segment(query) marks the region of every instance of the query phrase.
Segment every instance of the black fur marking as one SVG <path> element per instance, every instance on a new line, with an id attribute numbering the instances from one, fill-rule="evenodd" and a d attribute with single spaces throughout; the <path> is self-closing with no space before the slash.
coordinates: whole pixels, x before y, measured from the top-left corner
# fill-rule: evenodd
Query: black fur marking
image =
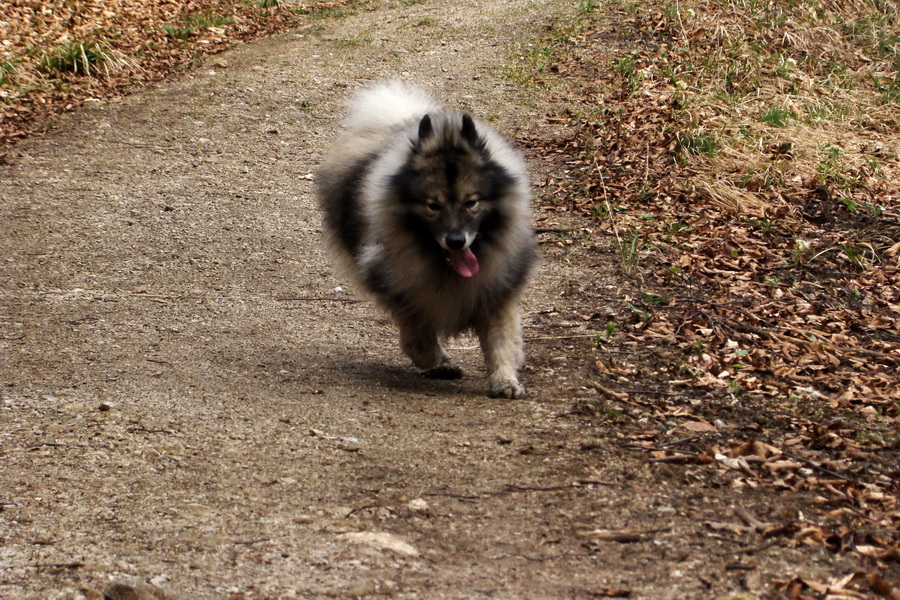
<path id="1" fill-rule="evenodd" d="M 345 178 L 340 179 L 335 186 L 328 194 L 329 200 L 324 206 L 325 222 L 327 228 L 337 232 L 339 241 L 350 253 L 355 254 L 360 246 L 365 226 L 361 213 L 359 193 L 362 183 L 368 171 L 377 157 L 376 153 L 363 158 L 353 166 Z"/>
<path id="2" fill-rule="evenodd" d="M 508 227 L 508 219 L 503 209 L 504 203 L 503 198 L 509 194 L 509 189 L 514 183 L 514 179 L 505 168 L 493 161 L 489 161 L 482 168 L 484 172 L 483 180 L 487 186 L 482 193 L 482 202 L 485 207 L 485 213 L 480 226 L 481 241 L 486 244 L 504 235 Z"/>
<path id="3" fill-rule="evenodd" d="M 450 156 L 446 159 L 444 164 L 444 168 L 447 186 L 451 190 L 451 194 L 453 194 L 455 190 L 457 177 L 458 178 L 460 169 L 455 157 Z"/>
<path id="4" fill-rule="evenodd" d="M 472 117 L 467 113 L 463 113 L 462 118 L 461 136 L 474 148 L 479 149 L 483 149 L 485 145 L 485 141 L 479 136 Z"/>
<path id="5" fill-rule="evenodd" d="M 404 294 L 399 292 L 389 285 L 388 279 L 385 273 L 386 268 L 383 263 L 376 263 L 363 273 L 364 277 L 363 282 L 369 291 L 379 297 L 396 307 L 409 306 L 409 301 Z"/>
<path id="6" fill-rule="evenodd" d="M 427 114 L 422 117 L 419 126 L 418 133 L 419 143 L 423 142 L 430 138 L 433 133 L 433 127 L 430 116 Z"/>
<path id="7" fill-rule="evenodd" d="M 381 265 L 374 265 L 364 273 L 365 278 L 364 282 L 370 291 L 382 297 L 396 299 L 392 293 L 385 276 Z"/>
<path id="8" fill-rule="evenodd" d="M 486 210 L 479 229 L 480 238 L 475 241 L 473 245 L 473 251 L 477 252 L 477 247 L 483 245 L 488 245 L 503 236 L 508 227 L 508 216 L 497 206 L 490 206 Z"/>
<path id="9" fill-rule="evenodd" d="M 511 263 L 511 267 L 507 272 L 508 283 L 512 289 L 520 289 L 526 282 L 538 259 L 538 247 L 536 241 L 532 238 L 528 244 L 522 246 L 519 250 L 517 260 Z"/>
<path id="10" fill-rule="evenodd" d="M 490 186 L 482 196 L 488 199 L 498 199 L 503 197 L 508 193 L 509 189 L 514 183 L 514 179 L 504 167 L 494 161 L 490 160 L 482 167 L 484 174 L 484 179 Z"/>
<path id="11" fill-rule="evenodd" d="M 395 193 L 400 203 L 406 205 L 420 203 L 424 201 L 426 197 L 426 191 L 419 185 L 420 177 L 416 169 L 408 162 L 399 171 L 390 178 L 390 187 Z"/>
<path id="12" fill-rule="evenodd" d="M 421 248 L 421 255 L 431 261 L 434 269 L 450 269 L 443 250 L 435 239 L 428 224 L 422 220 L 412 212 L 406 214 L 404 228 L 411 234 L 415 240 L 417 245 Z"/>
<path id="13" fill-rule="evenodd" d="M 496 315 L 496 311 L 508 303 L 513 296 L 526 284 L 533 270 L 538 258 L 538 248 L 536 242 L 533 238 L 526 242 L 518 249 L 516 258 L 508 262 L 508 268 L 504 273 L 502 282 L 498 280 L 497 285 L 490 287 L 483 296 L 479 298 L 479 303 L 471 316 L 469 326 L 478 329 L 489 327 Z"/>

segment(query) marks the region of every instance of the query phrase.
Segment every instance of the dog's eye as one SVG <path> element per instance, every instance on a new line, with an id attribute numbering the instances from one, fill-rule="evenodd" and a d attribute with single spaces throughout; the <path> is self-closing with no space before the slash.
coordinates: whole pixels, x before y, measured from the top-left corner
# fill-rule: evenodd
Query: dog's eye
<path id="1" fill-rule="evenodd" d="M 467 210 L 473 210 L 478 206 L 479 202 L 479 200 L 473 198 L 466 201 L 464 205 Z"/>
<path id="2" fill-rule="evenodd" d="M 426 204 L 426 208 L 430 211 L 435 213 L 440 212 L 442 207 L 440 203 L 436 201 L 427 201 Z"/>

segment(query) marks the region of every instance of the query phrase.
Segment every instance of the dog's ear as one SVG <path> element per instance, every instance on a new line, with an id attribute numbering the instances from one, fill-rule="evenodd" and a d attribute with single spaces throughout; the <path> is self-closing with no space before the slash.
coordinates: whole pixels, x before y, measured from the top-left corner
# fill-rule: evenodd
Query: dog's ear
<path id="1" fill-rule="evenodd" d="M 419 141 L 420 143 L 425 141 L 432 136 L 433 132 L 433 127 L 430 115 L 425 114 L 422 118 L 419 124 L 418 135 Z"/>
<path id="2" fill-rule="evenodd" d="M 475 148 L 483 148 L 485 143 L 478 133 L 473 118 L 467 113 L 462 113 L 462 123 L 461 132 L 462 138 Z"/>

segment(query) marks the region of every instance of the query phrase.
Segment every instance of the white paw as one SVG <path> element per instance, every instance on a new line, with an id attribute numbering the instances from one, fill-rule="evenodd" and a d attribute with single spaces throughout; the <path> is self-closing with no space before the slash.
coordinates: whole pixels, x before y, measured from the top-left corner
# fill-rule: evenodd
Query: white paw
<path id="1" fill-rule="evenodd" d="M 515 379 L 504 380 L 490 381 L 488 392 L 489 397 L 494 398 L 508 398 L 513 399 L 525 397 L 525 388 Z"/>

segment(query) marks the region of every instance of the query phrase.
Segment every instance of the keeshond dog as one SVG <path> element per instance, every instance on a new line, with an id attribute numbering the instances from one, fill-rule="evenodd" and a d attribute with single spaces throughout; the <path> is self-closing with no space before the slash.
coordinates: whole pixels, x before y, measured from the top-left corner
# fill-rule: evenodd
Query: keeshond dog
<path id="1" fill-rule="evenodd" d="M 352 100 L 343 132 L 327 156 L 316 178 L 327 243 L 356 281 L 390 313 L 399 329 L 401 347 L 425 376 L 449 379 L 461 377 L 462 369 L 452 361 L 445 348 L 447 338 L 471 329 L 478 336 L 488 372 L 488 394 L 492 397 L 518 398 L 526 393 L 516 374 L 524 359 L 519 300 L 537 262 L 538 252 L 530 215 L 529 181 L 522 156 L 490 126 L 466 113 L 444 109 L 422 89 L 394 81 L 364 90 Z"/>

